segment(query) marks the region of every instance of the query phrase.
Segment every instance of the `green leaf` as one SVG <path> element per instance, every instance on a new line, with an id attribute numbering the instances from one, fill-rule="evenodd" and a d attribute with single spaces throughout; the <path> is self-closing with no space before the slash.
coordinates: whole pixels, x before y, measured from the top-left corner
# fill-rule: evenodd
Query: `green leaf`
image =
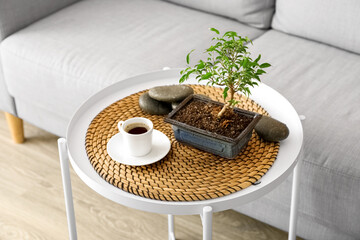
<path id="1" fill-rule="evenodd" d="M 229 37 L 233 37 L 237 36 L 237 33 L 233 31 L 229 31 L 225 33 L 224 36 L 225 38 L 225 36 Z"/>
<path id="2" fill-rule="evenodd" d="M 260 68 L 266 68 L 272 66 L 268 63 L 264 63 L 260 65 Z"/>
<path id="3" fill-rule="evenodd" d="M 197 66 L 197 70 L 200 70 L 204 68 L 205 67 L 205 63 L 204 62 L 200 60 L 200 62 Z"/>
<path id="4" fill-rule="evenodd" d="M 205 50 L 208 52 L 214 52 L 212 51 L 216 50 L 216 46 L 212 46 L 207 49 Z"/>
<path id="5" fill-rule="evenodd" d="M 186 80 L 188 79 L 190 75 L 197 71 L 196 69 L 192 69 L 190 70 L 185 74 L 187 75 Z"/>
<path id="6" fill-rule="evenodd" d="M 224 100 L 227 98 L 228 94 L 227 93 L 229 89 L 229 87 L 225 87 L 223 91 L 223 96 Z"/>
<path id="7" fill-rule="evenodd" d="M 253 63 L 250 58 L 248 66 L 252 69 L 254 69 L 252 68 L 258 64 L 254 61 Z"/>
<path id="8" fill-rule="evenodd" d="M 259 69 L 258 69 L 256 73 L 256 75 L 260 75 L 267 72 L 263 71 L 265 70 Z"/>
<path id="9" fill-rule="evenodd" d="M 210 28 L 210 30 L 218 34 L 220 33 L 219 30 L 218 30 L 214 28 Z"/>
<path id="10" fill-rule="evenodd" d="M 230 99 L 228 102 L 233 106 L 234 106 L 240 102 L 238 101 L 237 101 L 234 99 Z"/>
<path id="11" fill-rule="evenodd" d="M 247 67 L 248 63 L 248 58 L 244 58 L 243 63 L 242 61 L 242 65 L 245 69 Z"/>
<path id="12" fill-rule="evenodd" d="M 189 64 L 190 60 L 190 54 L 196 49 L 191 50 L 188 54 L 187 53 L 186 60 L 187 64 Z"/>
<path id="13" fill-rule="evenodd" d="M 254 62 L 258 63 L 258 62 L 261 58 L 261 54 L 260 53 L 258 57 Z"/>
<path id="14" fill-rule="evenodd" d="M 201 79 L 204 80 L 209 79 L 212 75 L 213 74 L 209 72 L 201 76 Z"/>
<path id="15" fill-rule="evenodd" d="M 182 75 L 179 81 L 179 83 L 182 83 L 186 80 L 188 76 L 185 74 L 183 75 Z"/>

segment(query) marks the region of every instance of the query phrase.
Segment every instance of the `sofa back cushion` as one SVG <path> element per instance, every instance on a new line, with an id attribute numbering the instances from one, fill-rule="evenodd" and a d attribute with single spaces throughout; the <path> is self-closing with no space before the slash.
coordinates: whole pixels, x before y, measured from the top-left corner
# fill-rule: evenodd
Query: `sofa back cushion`
<path id="1" fill-rule="evenodd" d="M 275 0 L 166 0 L 180 5 L 181 5 L 207 12 L 223 16 L 237 20 L 240 22 L 250 25 L 254 27 L 261 28 L 265 29 L 270 27 L 272 18 L 274 13 Z"/>
<path id="2" fill-rule="evenodd" d="M 272 26 L 274 29 L 313 40 L 321 42 L 350 51 L 360 53 L 360 0 L 347 0 L 343 1 L 335 0 L 276 0 L 276 11 L 273 19 Z"/>
<path id="3" fill-rule="evenodd" d="M 0 0 L 0 41 L 13 33 L 42 18 L 56 11 L 73 3 L 79 0 Z"/>

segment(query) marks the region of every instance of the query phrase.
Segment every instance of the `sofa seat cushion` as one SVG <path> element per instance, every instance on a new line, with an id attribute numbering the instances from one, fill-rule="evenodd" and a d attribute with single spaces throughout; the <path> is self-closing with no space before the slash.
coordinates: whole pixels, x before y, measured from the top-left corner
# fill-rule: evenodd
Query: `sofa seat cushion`
<path id="1" fill-rule="evenodd" d="M 261 35 L 264 31 L 247 26 L 232 20 L 186 8 L 166 2 L 154 0 L 85 0 L 77 3 L 54 14 L 14 34 L 5 40 L 1 46 L 1 56 L 3 61 L 5 78 L 11 94 L 16 98 L 20 98 L 63 117 L 70 118 L 78 106 L 92 94 L 113 83 L 128 77 L 150 71 L 159 70 L 166 66 L 171 67 L 182 67 L 186 65 L 185 57 L 190 50 L 197 49 L 194 58 L 208 46 L 213 33 L 209 31 L 209 27 L 215 27 L 222 31 L 234 30 L 252 39 Z M 53 130 L 58 134 L 64 134 Z"/>
<path id="2" fill-rule="evenodd" d="M 307 118 L 302 122 L 304 130 L 304 164 L 301 175 L 300 212 L 320 223 L 332 229 L 360 238 L 360 231 L 358 223 L 360 222 L 360 210 L 359 206 L 360 198 L 360 147 L 359 143 L 360 137 L 360 110 L 359 106 L 360 100 L 360 55 L 355 54 L 319 43 L 288 35 L 277 31 L 271 30 L 255 40 L 249 50 L 263 55 L 262 60 L 271 63 L 272 67 L 267 69 L 268 74 L 262 76 L 263 82 L 271 86 L 285 96 L 293 105 L 299 114 L 303 115 Z M 290 202 L 290 192 L 282 193 L 277 192 L 269 194 L 274 202 L 286 205 Z"/>
<path id="3" fill-rule="evenodd" d="M 0 40 L 1 40 L 20 29 L 52 13 L 61 9 L 78 1 L 79 0 L 61 0 L 55 1 L 33 0 L 14 0 L 8 1 L 4 0 L 0 2 L 1 6 L 0 11 Z"/>
<path id="4" fill-rule="evenodd" d="M 336 0 L 276 0 L 276 12 L 273 19 L 272 26 L 274 29 L 331 45 L 360 54 L 360 30 L 359 32 L 360 19 L 359 15 L 360 9 L 360 1 L 355 0 L 340 1 Z"/>
<path id="5" fill-rule="evenodd" d="M 203 11 L 216 14 L 230 18 L 235 19 L 241 22 L 257 28 L 269 28 L 271 23 L 272 18 L 274 13 L 275 0 L 227 0 L 223 1 L 213 0 L 166 0 L 173 2 L 177 4 L 186 6 Z"/>

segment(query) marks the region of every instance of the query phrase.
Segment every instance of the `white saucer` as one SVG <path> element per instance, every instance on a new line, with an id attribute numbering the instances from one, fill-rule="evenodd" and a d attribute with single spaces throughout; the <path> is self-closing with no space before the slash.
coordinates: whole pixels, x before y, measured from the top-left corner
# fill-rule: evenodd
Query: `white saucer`
<path id="1" fill-rule="evenodd" d="M 128 155 L 126 149 L 122 149 L 123 145 L 122 135 L 119 133 L 115 135 L 111 138 L 107 144 L 107 151 L 110 157 L 114 160 L 120 163 L 133 166 L 139 166 L 151 164 L 156 162 L 160 160 L 167 155 L 169 151 L 171 146 L 170 141 L 167 136 L 163 133 L 157 130 L 153 129 L 152 143 L 152 147 L 151 151 L 147 155 L 140 157 L 136 157 Z"/>

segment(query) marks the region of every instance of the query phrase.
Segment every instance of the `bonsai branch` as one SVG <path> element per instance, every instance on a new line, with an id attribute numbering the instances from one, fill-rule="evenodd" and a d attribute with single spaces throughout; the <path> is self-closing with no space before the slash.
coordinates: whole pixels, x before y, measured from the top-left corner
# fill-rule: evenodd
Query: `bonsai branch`
<path id="1" fill-rule="evenodd" d="M 217 117 L 220 119 L 228 108 L 230 108 L 230 107 L 232 104 L 232 102 L 230 101 L 226 103 L 218 114 Z M 229 88 L 230 95 L 230 99 L 233 100 L 234 98 L 234 88 L 232 87 Z"/>
<path id="2" fill-rule="evenodd" d="M 226 103 L 218 114 L 217 117 L 220 119 L 225 112 L 230 106 L 230 105 L 229 101 L 228 103 Z"/>

